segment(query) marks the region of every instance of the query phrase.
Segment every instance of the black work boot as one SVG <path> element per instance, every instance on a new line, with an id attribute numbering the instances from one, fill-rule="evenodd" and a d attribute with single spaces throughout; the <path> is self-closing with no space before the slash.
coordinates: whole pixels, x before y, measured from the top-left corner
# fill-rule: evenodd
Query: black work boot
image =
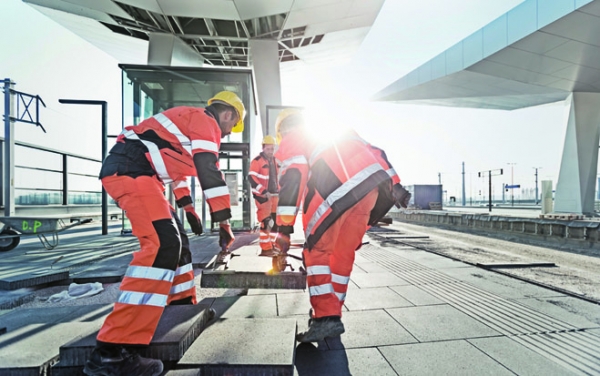
<path id="1" fill-rule="evenodd" d="M 345 333 L 345 328 L 339 316 L 329 316 L 327 317 L 309 319 L 309 326 L 308 331 L 297 334 L 296 340 L 303 343 L 320 341 L 327 337 L 335 337 Z"/>
<path id="2" fill-rule="evenodd" d="M 130 351 L 123 347 L 117 347 L 115 350 L 109 351 L 97 348 L 94 349 L 90 358 L 86 363 L 83 372 L 89 376 L 157 376 L 161 374 L 163 370 L 163 365 L 161 361 L 156 359 L 143 358 L 137 353 Z"/>

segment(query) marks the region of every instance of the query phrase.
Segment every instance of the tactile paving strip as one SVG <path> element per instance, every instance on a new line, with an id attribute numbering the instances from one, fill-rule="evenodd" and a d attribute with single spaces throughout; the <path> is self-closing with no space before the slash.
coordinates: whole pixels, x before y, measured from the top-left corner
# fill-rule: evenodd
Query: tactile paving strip
<path id="1" fill-rule="evenodd" d="M 584 374 L 600 374 L 600 336 L 557 319 L 520 304 L 488 292 L 412 261 L 373 245 L 368 245 L 361 248 L 360 255 L 364 258 L 377 263 L 404 280 L 418 286 L 423 290 L 523 345 L 577 373 Z"/>

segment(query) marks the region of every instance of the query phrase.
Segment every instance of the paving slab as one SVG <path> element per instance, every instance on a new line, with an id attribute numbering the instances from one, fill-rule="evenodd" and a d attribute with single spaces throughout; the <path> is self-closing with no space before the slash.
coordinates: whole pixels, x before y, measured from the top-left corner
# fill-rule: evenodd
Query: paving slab
<path id="1" fill-rule="evenodd" d="M 166 373 L 165 376 L 200 376 L 201 374 L 201 370 L 199 369 L 189 369 L 185 370 L 171 370 Z"/>
<path id="2" fill-rule="evenodd" d="M 342 321 L 345 328 L 345 333 L 338 338 L 326 338 L 327 345 L 332 349 L 373 347 L 417 342 L 417 340 L 384 310 L 371 310 L 369 311 L 352 311 L 344 312 L 342 316 Z M 307 324 L 304 320 L 299 322 L 299 331 L 306 329 Z"/>
<path id="3" fill-rule="evenodd" d="M 360 271 L 368 273 L 383 272 L 388 272 L 388 269 L 376 262 L 368 261 L 362 261 L 360 262 L 355 262 L 352 272 L 353 273 L 357 271 L 361 272 Z"/>
<path id="4" fill-rule="evenodd" d="M 278 314 L 280 316 L 302 315 L 303 314 L 308 316 L 309 309 L 311 308 L 309 296 L 308 292 L 297 292 L 294 294 L 276 294 Z"/>
<path id="5" fill-rule="evenodd" d="M 277 317 L 277 310 L 276 295 L 256 295 L 254 296 L 216 297 L 210 307 L 215 310 L 217 318 L 260 318 Z"/>
<path id="6" fill-rule="evenodd" d="M 252 319 L 220 319 L 208 327 L 192 345 L 177 364 L 177 369 L 190 368 L 200 368 L 202 375 L 242 374 L 247 375 L 293 375 L 296 327 L 296 320 L 288 318 L 274 318 L 266 319 L 254 318 Z"/>
<path id="7" fill-rule="evenodd" d="M 289 289 L 257 289 L 251 288 L 253 289 L 248 289 L 247 294 L 248 295 L 269 295 L 278 294 L 276 295 L 285 294 L 296 294 L 300 292 L 301 291 L 305 291 L 307 290 Z"/>
<path id="8" fill-rule="evenodd" d="M 433 306 L 428 306 L 385 309 L 388 313 L 416 338 L 422 342 L 483 337 L 500 335 L 501 334 L 453 307 L 449 305 L 437 305 Z"/>
<path id="9" fill-rule="evenodd" d="M 513 300 L 527 306 L 568 323 L 579 328 L 587 328 L 600 327 L 600 305 L 585 301 L 574 297 L 564 296 L 559 297 L 545 298 L 537 298 L 515 299 Z"/>
<path id="10" fill-rule="evenodd" d="M 25 326 L 33 324 L 40 324 L 51 325 L 60 323 L 79 322 L 89 322 L 101 320 L 112 311 L 112 304 L 96 304 L 94 305 L 55 307 L 33 308 L 12 310 L 0 316 L 0 327 L 6 327 L 8 332 L 13 331 Z"/>
<path id="11" fill-rule="evenodd" d="M 61 344 L 97 331 L 101 324 L 97 322 L 69 322 L 67 323 L 49 324 L 39 323 L 26 325 L 8 332 L 0 337 L 0 374 L 5 375 L 33 376 L 50 374 L 50 367 L 59 360 L 59 348 Z"/>
<path id="12" fill-rule="evenodd" d="M 445 302 L 424 291 L 424 290 L 416 286 L 410 285 L 404 286 L 391 286 L 390 288 L 399 294 L 408 301 L 412 304 L 416 306 L 425 306 L 430 305 L 445 304 Z"/>
<path id="13" fill-rule="evenodd" d="M 296 352 L 296 358 L 295 362 L 296 374 L 300 376 L 325 375 L 359 375 L 396 376 L 397 374 L 378 350 L 377 348 L 345 349 L 339 350 L 320 350 L 312 344 L 304 344 L 297 345 Z"/>
<path id="14" fill-rule="evenodd" d="M 568 369 L 527 348 L 507 337 L 493 337 L 489 338 L 469 339 L 468 342 L 516 374 L 522 376 L 535 376 L 542 375 L 549 376 L 576 375 Z"/>
<path id="15" fill-rule="evenodd" d="M 446 257 L 429 252 L 418 250 L 408 250 L 396 249 L 392 250 L 388 249 L 386 250 L 407 260 L 415 262 L 425 267 L 437 269 L 458 268 L 471 267 L 469 264 Z"/>
<path id="16" fill-rule="evenodd" d="M 561 293 L 512 278 L 479 268 L 473 267 L 467 268 L 444 269 L 442 273 L 455 279 L 469 283 L 491 293 L 499 295 L 505 298 L 514 299 L 536 297 L 540 298 L 545 297 L 550 297 L 567 296 Z"/>
<path id="17" fill-rule="evenodd" d="M 192 305 L 166 306 L 160 320 L 153 339 L 148 347 L 139 352 L 143 356 L 159 359 L 165 362 L 171 362 L 178 361 L 196 338 L 198 337 L 209 321 L 213 318 L 213 314 L 207 305 Z M 60 367 L 71 367 L 76 366 L 83 367 L 95 346 L 97 331 L 82 338 L 65 343 L 60 349 Z"/>
<path id="18" fill-rule="evenodd" d="M 29 288 L 23 288 L 21 289 L 5 291 L 0 291 L 0 310 L 6 310 L 17 307 L 21 305 L 31 301 L 35 299 L 35 293 L 33 289 Z"/>
<path id="19" fill-rule="evenodd" d="M 43 270 L 31 271 L 24 271 L 23 273 L 17 272 L 8 275 L 3 272 L 0 281 L 0 290 L 14 290 L 28 287 L 44 285 L 58 281 L 69 279 L 69 272 L 65 270 L 59 270 L 41 269 Z"/>
<path id="20" fill-rule="evenodd" d="M 294 289 L 301 290 L 306 289 L 306 274 L 301 272 L 291 272 L 287 271 L 275 274 L 269 274 L 262 272 L 251 272 L 232 270 L 211 270 L 203 269 L 200 286 L 206 288 L 247 288 L 280 289 Z"/>
<path id="21" fill-rule="evenodd" d="M 351 279 L 357 286 L 361 288 L 380 287 L 392 286 L 405 285 L 411 284 L 405 280 L 400 278 L 393 274 L 389 272 L 376 272 L 374 273 L 363 273 L 351 274 Z"/>
<path id="22" fill-rule="evenodd" d="M 479 376 L 483 374 L 498 376 L 514 374 L 474 346 L 463 340 L 434 342 L 379 347 L 379 350 L 398 374 L 405 376 L 418 376 L 429 375 L 433 376 L 444 375 Z"/>
<path id="23" fill-rule="evenodd" d="M 406 307 L 413 305 L 392 289 L 388 287 L 378 287 L 374 288 L 368 288 L 356 289 L 347 294 L 345 301 L 345 305 L 349 311 L 365 310 L 369 310 L 383 308 Z"/>

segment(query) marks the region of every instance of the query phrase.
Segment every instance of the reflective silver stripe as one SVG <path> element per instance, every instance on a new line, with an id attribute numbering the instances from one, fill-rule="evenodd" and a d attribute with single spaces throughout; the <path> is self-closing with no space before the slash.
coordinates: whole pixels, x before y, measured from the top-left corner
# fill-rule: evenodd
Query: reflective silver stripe
<path id="1" fill-rule="evenodd" d="M 129 266 L 126 271 L 125 276 L 133 278 L 139 278 L 156 280 L 161 281 L 173 281 L 174 275 L 175 277 L 175 272 L 171 270 L 159 268 L 140 266 Z"/>
<path id="2" fill-rule="evenodd" d="M 333 204 L 376 172 L 383 169 L 378 162 L 367 167 L 356 174 L 346 182 L 339 187 L 326 198 L 316 210 L 308 223 L 305 233 L 307 234 L 311 234 L 314 226 Z"/>
<path id="3" fill-rule="evenodd" d="M 218 147 L 216 143 L 214 142 L 209 141 L 205 140 L 192 140 L 192 150 L 199 150 L 199 149 L 203 150 L 207 150 L 211 152 L 218 153 Z"/>
<path id="4" fill-rule="evenodd" d="M 309 287 L 309 296 L 316 296 L 323 295 L 331 293 L 335 293 L 334 292 L 333 286 L 330 283 L 326 284 Z"/>
<path id="5" fill-rule="evenodd" d="M 192 264 L 190 263 L 191 264 L 186 264 L 177 268 L 175 272 L 175 276 L 184 274 L 189 272 L 193 270 Z"/>
<path id="6" fill-rule="evenodd" d="M 259 195 L 260 195 L 261 192 L 258 190 L 253 188 L 251 191 L 256 194 Z"/>
<path id="7" fill-rule="evenodd" d="M 119 296 L 117 302 L 119 303 L 137 305 L 148 305 L 153 306 L 162 307 L 166 306 L 168 295 L 158 294 L 146 293 L 126 291 L 122 291 Z"/>
<path id="8" fill-rule="evenodd" d="M 391 177 L 395 176 L 397 175 L 396 171 L 392 168 L 391 168 L 387 170 L 386 169 L 387 174 Z"/>
<path id="9" fill-rule="evenodd" d="M 159 122 L 165 129 L 175 136 L 176 136 L 182 146 L 187 152 L 191 154 L 191 149 L 192 151 L 190 139 L 182 133 L 175 123 L 174 123 L 167 117 L 162 113 L 160 113 L 153 116 L 153 118 Z"/>
<path id="10" fill-rule="evenodd" d="M 147 148 L 149 152 L 155 170 L 160 179 L 166 184 L 170 183 L 173 181 L 169 175 L 165 164 L 163 160 L 158 147 L 154 143 L 144 140 L 140 139 L 136 133 L 130 130 L 123 132 L 124 136 L 128 139 L 138 140 L 142 142 Z"/>
<path id="11" fill-rule="evenodd" d="M 277 209 L 277 215 L 294 215 L 294 217 L 297 213 L 297 207 L 295 206 L 278 206 Z"/>
<path id="12" fill-rule="evenodd" d="M 189 280 L 191 281 L 184 282 L 179 284 L 172 287 L 170 291 L 170 294 L 175 294 L 192 289 L 195 285 L 193 280 Z"/>
<path id="13" fill-rule="evenodd" d="M 229 191 L 227 186 L 220 186 L 222 187 L 209 188 L 211 189 L 204 190 L 204 192 L 206 199 L 210 199 L 215 197 L 224 196 L 229 194 Z"/>
<path id="14" fill-rule="evenodd" d="M 345 301 L 346 293 L 336 293 L 338 292 L 335 293 L 339 300 L 341 301 Z"/>
<path id="15" fill-rule="evenodd" d="M 179 181 L 175 181 L 173 185 L 173 189 L 176 189 L 188 187 L 187 182 L 183 180 L 177 180 Z"/>
<path id="16" fill-rule="evenodd" d="M 331 147 L 332 145 L 331 143 L 327 143 L 315 148 L 309 159 L 309 164 L 310 162 L 311 166 L 321 153 Z"/>
<path id="17" fill-rule="evenodd" d="M 336 282 L 335 283 L 347 285 L 349 283 L 350 279 L 350 277 L 348 276 L 344 276 L 336 274 L 332 274 L 332 282 Z"/>
<path id="18" fill-rule="evenodd" d="M 262 179 L 267 179 L 270 177 L 263 175 L 262 175 L 256 172 L 252 171 L 251 172 L 250 170 L 249 175 L 252 175 L 258 177 Z"/>
<path id="19" fill-rule="evenodd" d="M 308 164 L 308 162 L 305 157 L 306 156 L 300 155 L 296 156 L 294 156 L 287 159 L 282 162 L 280 168 L 280 172 L 284 171 L 285 170 L 290 166 L 293 164 Z"/>
<path id="20" fill-rule="evenodd" d="M 331 271 L 329 266 L 323 265 L 317 265 L 315 266 L 311 266 L 307 267 L 307 274 L 308 276 L 313 275 L 327 275 L 331 274 Z"/>
<path id="21" fill-rule="evenodd" d="M 268 238 L 264 239 L 260 239 L 259 242 L 260 243 L 271 243 L 271 240 Z"/>

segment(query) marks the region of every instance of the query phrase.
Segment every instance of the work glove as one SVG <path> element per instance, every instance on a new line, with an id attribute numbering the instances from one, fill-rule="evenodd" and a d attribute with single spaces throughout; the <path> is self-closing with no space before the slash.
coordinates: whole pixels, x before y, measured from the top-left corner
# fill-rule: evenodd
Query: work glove
<path id="1" fill-rule="evenodd" d="M 397 208 L 404 207 L 402 208 L 407 208 L 411 197 L 411 193 L 405 189 L 402 185 L 398 183 L 393 186 L 393 197 L 395 202 L 394 204 Z"/>
<path id="2" fill-rule="evenodd" d="M 275 242 L 275 247 L 279 252 L 283 254 L 287 254 L 288 250 L 289 250 L 291 241 L 290 240 L 290 236 L 286 234 L 279 232 L 277 235 Z"/>
<path id="3" fill-rule="evenodd" d="M 193 206 L 193 205 L 190 204 L 183 207 L 183 208 L 185 212 L 186 218 L 190 226 L 193 233 L 197 235 L 201 235 L 203 232 L 203 226 L 200 218 L 196 212 Z"/>
<path id="4" fill-rule="evenodd" d="M 231 227 L 228 221 L 225 221 L 220 223 L 219 235 L 219 244 L 222 250 L 222 251 L 226 251 L 231 245 L 234 242 L 235 238 L 231 229 Z"/>

